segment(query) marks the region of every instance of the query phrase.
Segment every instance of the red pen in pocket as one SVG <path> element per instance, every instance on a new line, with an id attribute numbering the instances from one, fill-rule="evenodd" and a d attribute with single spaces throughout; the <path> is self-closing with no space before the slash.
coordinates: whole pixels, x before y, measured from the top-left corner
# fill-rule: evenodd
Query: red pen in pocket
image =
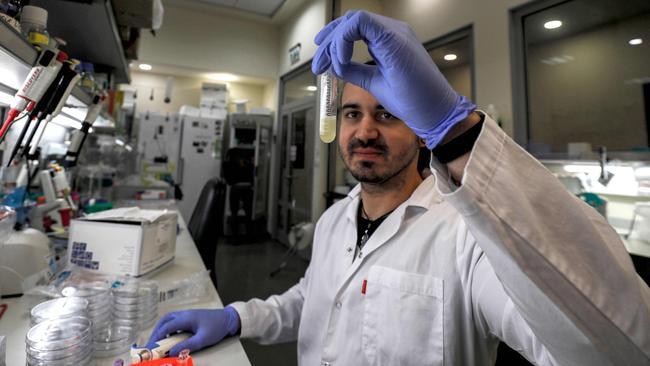
<path id="1" fill-rule="evenodd" d="M 362 284 L 361 293 L 365 295 L 366 291 L 367 284 L 367 280 L 365 279 L 364 279 Z"/>

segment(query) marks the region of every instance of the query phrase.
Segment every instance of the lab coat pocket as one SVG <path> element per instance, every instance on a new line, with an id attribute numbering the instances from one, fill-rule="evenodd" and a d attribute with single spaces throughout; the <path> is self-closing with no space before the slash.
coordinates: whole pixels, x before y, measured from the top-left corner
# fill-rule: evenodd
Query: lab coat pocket
<path id="1" fill-rule="evenodd" d="M 374 266 L 369 269 L 364 298 L 364 313 L 362 335 L 362 347 L 366 357 L 371 365 L 443 365 L 443 280 L 431 276 L 405 272 L 381 266 Z"/>

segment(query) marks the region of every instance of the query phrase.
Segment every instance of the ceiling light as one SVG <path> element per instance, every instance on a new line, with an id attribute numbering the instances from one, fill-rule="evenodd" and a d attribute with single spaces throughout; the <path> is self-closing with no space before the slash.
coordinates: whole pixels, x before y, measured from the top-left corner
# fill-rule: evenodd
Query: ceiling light
<path id="1" fill-rule="evenodd" d="M 559 20 L 553 20 L 549 21 L 548 20 L 545 24 L 544 22 L 544 28 L 549 29 L 555 29 L 561 27 L 563 23 Z"/>
<path id="2" fill-rule="evenodd" d="M 318 90 L 318 88 L 317 87 L 313 85 L 310 85 L 306 87 L 306 90 L 312 92 L 314 92 Z"/>
<path id="3" fill-rule="evenodd" d="M 634 38 L 636 39 L 631 39 L 628 43 L 631 45 L 639 45 L 643 43 L 643 40 L 640 38 Z"/>
<path id="4" fill-rule="evenodd" d="M 126 145 L 125 144 L 123 140 L 119 139 L 115 139 L 114 141 L 117 145 L 122 146 Z"/>
<path id="5" fill-rule="evenodd" d="M 150 64 L 148 64 L 143 63 L 138 66 L 140 70 L 149 71 L 153 68 L 152 67 Z"/>
<path id="6" fill-rule="evenodd" d="M 443 58 L 448 61 L 452 61 L 457 59 L 457 55 L 455 54 L 445 54 Z"/>
<path id="7" fill-rule="evenodd" d="M 237 76 L 229 73 L 212 73 L 207 75 L 208 78 L 213 80 L 220 81 L 232 82 L 233 81 L 238 81 L 241 79 Z"/>

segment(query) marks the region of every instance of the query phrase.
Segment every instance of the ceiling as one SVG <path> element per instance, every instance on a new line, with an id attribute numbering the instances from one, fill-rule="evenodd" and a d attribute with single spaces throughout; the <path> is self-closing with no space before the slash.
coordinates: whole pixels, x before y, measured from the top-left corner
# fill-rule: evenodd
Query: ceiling
<path id="1" fill-rule="evenodd" d="M 200 2 L 224 7 L 233 8 L 237 10 L 254 13 L 260 15 L 271 17 L 277 12 L 286 0 L 197 0 Z"/>

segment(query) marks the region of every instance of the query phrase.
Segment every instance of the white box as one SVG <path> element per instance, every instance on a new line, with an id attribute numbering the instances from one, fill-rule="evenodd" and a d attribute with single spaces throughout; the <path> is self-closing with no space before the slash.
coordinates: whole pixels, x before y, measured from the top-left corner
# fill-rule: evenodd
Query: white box
<path id="1" fill-rule="evenodd" d="M 71 221 L 68 245 L 68 263 L 102 274 L 140 276 L 153 271 L 174 258 L 175 252 L 178 219 L 176 211 L 158 210 L 142 210 L 136 207 L 116 209 L 97 213 Z"/>

